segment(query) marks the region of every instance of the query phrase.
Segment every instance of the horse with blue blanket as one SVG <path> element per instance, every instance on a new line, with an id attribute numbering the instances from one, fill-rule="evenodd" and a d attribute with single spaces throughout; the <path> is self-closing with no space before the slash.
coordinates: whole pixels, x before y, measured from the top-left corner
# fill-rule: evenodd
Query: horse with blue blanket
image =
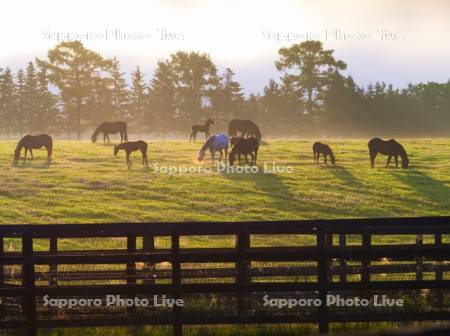
<path id="1" fill-rule="evenodd" d="M 219 161 L 221 161 L 224 153 L 225 153 L 225 164 L 228 153 L 229 137 L 225 134 L 221 133 L 216 135 L 211 136 L 205 143 L 200 150 L 198 156 L 198 161 L 202 161 L 205 155 L 206 150 L 210 150 L 212 161 L 214 164 L 215 156 L 215 152 L 220 152 L 220 156 Z"/>

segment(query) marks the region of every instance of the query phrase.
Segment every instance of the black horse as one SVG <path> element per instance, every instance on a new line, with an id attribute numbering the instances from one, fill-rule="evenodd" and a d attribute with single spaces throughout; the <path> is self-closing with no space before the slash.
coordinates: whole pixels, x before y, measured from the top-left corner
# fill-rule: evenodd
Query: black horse
<path id="1" fill-rule="evenodd" d="M 120 133 L 121 139 L 121 144 L 122 142 L 126 142 L 128 141 L 127 130 L 127 124 L 124 122 L 120 121 L 116 121 L 114 122 L 104 122 L 97 127 L 92 136 L 92 141 L 94 144 L 97 140 L 97 137 L 99 133 L 103 133 L 103 138 L 104 144 L 108 139 L 108 143 L 110 143 L 109 134 L 113 134 Z"/>
<path id="2" fill-rule="evenodd" d="M 195 144 L 196 136 L 198 132 L 205 133 L 205 135 L 206 141 L 210 136 L 210 132 L 209 134 L 210 129 L 210 125 L 214 125 L 215 124 L 213 120 L 212 119 L 208 119 L 204 125 L 193 125 L 192 128 L 192 133 L 191 133 L 189 142 L 191 142 L 192 137 L 194 141 Z"/>
<path id="3" fill-rule="evenodd" d="M 127 164 L 130 167 L 132 164 L 130 159 L 130 155 L 132 152 L 140 150 L 142 154 L 142 164 L 148 166 L 147 154 L 147 150 L 148 146 L 146 142 L 141 140 L 140 141 L 130 142 L 126 142 L 119 145 L 114 146 L 114 156 L 118 156 L 117 155 L 120 150 L 124 150 L 126 154 L 126 158 Z"/>
<path id="4" fill-rule="evenodd" d="M 259 141 L 257 142 L 261 142 L 261 137 L 262 139 L 261 133 L 258 127 L 253 121 L 249 120 L 246 120 L 234 119 L 229 123 L 229 127 L 228 132 L 229 136 L 236 136 L 237 132 L 241 132 L 241 136 L 244 137 L 254 137 Z"/>
<path id="5" fill-rule="evenodd" d="M 18 162 L 22 148 L 26 148 L 25 149 L 24 161 L 26 159 L 27 153 L 29 150 L 31 155 L 31 159 L 34 159 L 32 149 L 39 149 L 45 147 L 47 151 L 47 161 L 50 162 L 52 157 L 53 147 L 53 142 L 52 137 L 46 134 L 37 135 L 37 136 L 29 135 L 25 136 L 19 141 L 15 150 L 14 156 L 14 160 Z"/>
<path id="6" fill-rule="evenodd" d="M 375 159 L 378 153 L 380 153 L 388 156 L 386 167 L 388 167 L 392 157 L 392 155 L 395 159 L 396 168 L 398 166 L 398 156 L 402 157 L 402 168 L 408 168 L 409 164 L 409 159 L 407 154 L 403 146 L 395 140 L 391 139 L 386 141 L 379 138 L 374 138 L 369 141 L 368 145 L 369 149 L 371 165 L 372 169 L 375 165 Z"/>
<path id="7" fill-rule="evenodd" d="M 229 161 L 230 165 L 233 165 L 238 154 L 239 164 L 241 164 L 241 154 L 245 155 L 245 160 L 247 164 L 248 162 L 247 157 L 248 153 L 252 158 L 251 165 L 256 164 L 257 159 L 257 155 L 259 147 L 259 142 L 255 137 L 248 138 L 237 138 L 236 142 L 231 151 Z"/>
<path id="8" fill-rule="evenodd" d="M 324 158 L 324 163 L 327 164 L 327 158 L 329 155 L 332 165 L 335 165 L 335 157 L 329 145 L 318 142 L 315 142 L 312 147 L 313 151 L 314 161 L 317 164 L 319 164 L 319 160 L 320 154 L 322 154 Z"/>

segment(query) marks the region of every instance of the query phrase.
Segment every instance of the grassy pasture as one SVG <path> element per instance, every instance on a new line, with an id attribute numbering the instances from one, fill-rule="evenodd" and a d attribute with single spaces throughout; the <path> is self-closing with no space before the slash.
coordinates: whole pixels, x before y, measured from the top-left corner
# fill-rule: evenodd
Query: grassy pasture
<path id="1" fill-rule="evenodd" d="M 35 151 L 35 160 L 16 165 L 11 161 L 15 143 L 11 141 L 0 141 L 0 224 L 124 222 L 157 221 L 218 221 L 375 217 L 450 215 L 450 139 L 403 139 L 402 142 L 410 155 L 411 167 L 407 170 L 384 167 L 386 157 L 377 157 L 377 168 L 370 169 L 366 140 L 328 140 L 337 157 L 337 167 L 317 166 L 313 164 L 311 146 L 313 141 L 269 141 L 260 147 L 258 166 L 262 169 L 265 164 L 292 167 L 293 173 L 282 172 L 268 173 L 217 173 L 209 160 L 198 163 L 196 154 L 201 145 L 177 141 L 149 141 L 149 168 L 142 167 L 138 153 L 132 154 L 133 166 L 127 169 L 123 152 L 114 159 L 112 145 L 94 144 L 87 141 L 56 141 L 52 164 L 46 165 L 46 151 Z M 253 246 L 314 245 L 314 237 L 306 235 L 262 236 L 251 241 Z M 61 240 L 58 244 L 60 249 L 81 249 L 96 246 L 107 248 L 127 246 L 125 239 L 84 239 L 80 240 Z M 181 241 L 182 247 L 233 246 L 233 237 L 192 237 Z M 282 329 L 272 328 L 254 329 L 254 334 L 274 335 L 307 334 L 315 332 L 315 327 L 303 329 L 287 327 Z M 247 334 L 242 330 L 225 327 L 212 331 L 201 328 L 192 330 L 187 334 L 198 335 Z M 106 329 L 82 329 L 87 334 L 126 335 L 128 328 Z M 200 173 L 168 173 L 156 171 L 155 164 L 164 168 L 202 168 Z M 374 243 L 415 242 L 414 236 L 384 237 Z M 7 239 L 5 248 L 10 251 L 21 248 L 18 239 Z M 164 329 L 143 328 L 140 334 L 168 334 Z M 75 335 L 78 331 L 58 331 L 41 332 L 42 335 Z M 170 245 L 169 239 L 158 238 L 156 247 L 166 247 Z M 48 240 L 36 240 L 37 249 L 48 249 Z M 396 324 L 379 323 L 372 326 L 378 328 L 396 328 Z M 368 324 L 348 324 L 349 329 L 366 329 Z M 350 237 L 350 243 L 360 242 L 360 237 Z M 432 241 L 433 237 L 425 237 L 425 241 Z M 442 237 L 447 243 L 450 237 Z M 138 247 L 143 243 L 138 239 Z"/>
<path id="2" fill-rule="evenodd" d="M 12 165 L 12 155 L 15 143 L 11 141 L 0 141 L 0 224 L 23 223 L 64 223 L 165 221 L 252 220 L 263 220 L 438 215 L 450 215 L 450 139 L 401 140 L 410 154 L 411 168 L 407 170 L 383 167 L 387 157 L 377 157 L 378 168 L 370 169 L 366 140 L 340 140 L 328 141 L 337 155 L 337 168 L 313 165 L 310 141 L 271 141 L 261 146 L 258 165 L 262 170 L 264 161 L 271 167 L 274 161 L 277 166 L 291 166 L 294 172 L 256 173 L 217 173 L 209 161 L 199 163 L 195 158 L 200 145 L 177 141 L 150 141 L 149 150 L 150 168 L 142 168 L 137 152 L 131 156 L 135 164 L 127 170 L 123 153 L 114 159 L 112 145 L 93 144 L 87 141 L 55 141 L 53 162 L 47 166 L 44 151 L 35 150 L 35 161 Z M 212 168 L 212 172 L 168 174 L 155 169 L 155 164 L 164 168 Z"/>

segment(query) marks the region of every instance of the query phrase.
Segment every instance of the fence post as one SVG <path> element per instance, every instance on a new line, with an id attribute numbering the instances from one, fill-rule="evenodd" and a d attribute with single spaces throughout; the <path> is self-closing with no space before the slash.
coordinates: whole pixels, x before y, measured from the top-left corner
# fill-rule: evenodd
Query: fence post
<path id="1" fill-rule="evenodd" d="M 250 277 L 249 273 L 250 263 L 247 259 L 238 261 L 237 265 L 237 283 L 240 285 L 245 285 L 250 283 Z M 239 254 L 244 253 L 250 248 L 250 236 L 248 230 L 242 229 L 236 236 L 235 245 L 237 250 Z M 246 296 L 244 291 L 240 290 L 237 292 L 238 298 L 238 314 L 241 315 L 245 313 L 246 309 Z"/>
<path id="2" fill-rule="evenodd" d="M 347 269 L 347 264 L 345 259 L 340 259 L 340 282 L 346 282 L 347 278 L 346 279 Z M 345 233 L 343 234 L 339 234 L 339 246 L 341 250 L 345 250 L 346 248 L 346 235 Z"/>
<path id="3" fill-rule="evenodd" d="M 443 279 L 443 271 L 442 267 L 445 263 L 441 260 L 437 262 L 435 273 L 435 277 L 436 281 L 442 281 Z M 443 306 L 444 300 L 444 294 L 441 288 L 438 291 L 437 303 L 439 306 Z M 435 241 L 435 246 L 438 247 L 442 245 L 442 234 L 440 233 L 436 233 L 434 237 Z"/>
<path id="4" fill-rule="evenodd" d="M 318 315 L 319 323 L 319 332 L 322 334 L 328 334 L 329 330 L 328 315 L 328 309 L 326 303 L 326 299 L 328 288 L 328 268 L 329 262 L 328 258 L 326 254 L 326 249 L 327 245 L 326 236 L 324 229 L 319 228 L 317 232 L 316 241 L 319 254 L 317 262 L 318 270 L 319 299 L 320 299 L 322 303 L 318 309 L 319 317 Z"/>
<path id="5" fill-rule="evenodd" d="M 52 286 L 56 286 L 57 284 L 57 264 L 50 264 L 49 267 L 50 278 L 49 285 Z M 50 245 L 49 250 L 51 254 L 57 254 L 57 238 L 55 237 L 51 237 L 50 240 Z"/>
<path id="6" fill-rule="evenodd" d="M 417 257 L 416 260 L 416 280 L 420 281 L 423 280 L 423 257 Z M 419 251 L 423 244 L 423 235 L 416 235 L 416 245 Z"/>
<path id="7" fill-rule="evenodd" d="M 0 265 L 0 288 L 3 287 L 4 283 L 4 267 L 3 263 L 1 264 Z M 2 237 L 0 237 L 0 257 L 3 256 L 4 252 L 4 238 Z M 0 305 L 0 316 L 4 316 L 4 299 L 3 299 L 1 304 Z"/>
<path id="8" fill-rule="evenodd" d="M 145 273 L 143 282 L 146 284 L 154 284 L 155 282 L 155 278 L 156 278 L 154 273 L 155 269 L 155 267 L 154 263 L 150 262 L 145 262 L 144 267 Z M 155 240 L 154 236 L 143 236 L 143 251 L 146 252 L 150 252 L 154 250 L 155 246 Z"/>
<path id="9" fill-rule="evenodd" d="M 180 249 L 180 240 L 179 233 L 175 231 L 172 234 L 171 238 L 172 260 L 172 275 L 173 297 L 175 299 L 181 298 L 181 293 L 180 289 L 181 281 L 181 265 L 179 257 Z M 177 305 L 173 305 L 173 326 L 174 336 L 181 336 L 183 332 L 183 327 L 180 319 L 182 311 L 181 307 Z"/>
<path id="10" fill-rule="evenodd" d="M 3 262 L 0 266 L 0 287 L 2 287 L 4 283 L 4 267 Z M 0 237 L 0 258 L 4 253 L 4 238 L 2 237 Z"/>
<path id="11" fill-rule="evenodd" d="M 361 264 L 361 281 L 364 283 L 369 283 L 370 281 L 370 258 L 367 256 L 362 259 Z M 363 250 L 367 253 L 369 253 L 371 248 L 371 233 L 367 231 L 364 231 L 362 237 L 362 244 Z"/>
<path id="12" fill-rule="evenodd" d="M 126 274 L 127 278 L 126 279 L 127 285 L 132 285 L 136 284 L 136 264 L 134 260 L 128 262 L 126 268 Z M 136 250 L 136 235 L 133 233 L 129 233 L 127 236 L 127 256 L 129 257 L 134 254 L 135 254 Z M 136 312 L 136 308 L 134 305 L 127 308 L 127 313 L 129 314 L 133 314 Z M 128 294 L 129 298 L 133 298 L 135 295 L 135 293 L 130 293 Z"/>
<path id="13" fill-rule="evenodd" d="M 33 237 L 31 232 L 23 234 L 22 239 L 22 252 L 24 259 L 22 266 L 22 280 L 24 286 L 28 291 L 24 298 L 24 313 L 26 321 L 26 332 L 28 336 L 34 336 L 38 333 L 35 325 L 36 315 L 36 306 L 34 288 L 35 290 L 35 267 L 33 257 Z"/>

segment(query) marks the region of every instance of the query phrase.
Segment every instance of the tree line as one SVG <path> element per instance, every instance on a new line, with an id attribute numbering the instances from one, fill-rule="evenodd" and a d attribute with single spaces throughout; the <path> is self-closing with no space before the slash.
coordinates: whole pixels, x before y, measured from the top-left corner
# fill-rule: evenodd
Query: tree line
<path id="1" fill-rule="evenodd" d="M 346 63 L 335 58 L 332 50 L 326 50 L 320 41 L 308 41 L 280 49 L 275 65 L 280 74 L 279 80 L 270 79 L 262 93 L 245 95 L 241 85 L 234 78 L 234 72 L 229 68 L 220 73 L 210 57 L 205 53 L 179 51 L 165 60 L 158 61 L 156 71 L 147 79 L 138 66 L 131 74 L 131 80 L 128 85 L 117 58 L 108 59 L 85 47 L 78 40 L 61 43 L 49 50 L 46 58 L 30 61 L 26 67 L 13 74 L 9 67 L 0 68 L 0 131 L 7 136 L 28 133 L 48 133 L 80 138 L 102 121 L 121 120 L 128 122 L 131 133 L 165 135 L 172 133 L 189 133 L 191 124 L 199 124 L 210 118 L 215 119 L 217 129 L 224 129 L 232 118 L 251 119 L 261 127 L 263 134 L 274 136 L 328 136 L 397 135 L 414 136 L 450 134 L 450 83 L 421 83 L 399 90 L 385 83 L 370 84 L 365 88 L 358 86 L 350 76 L 345 76 Z"/>

